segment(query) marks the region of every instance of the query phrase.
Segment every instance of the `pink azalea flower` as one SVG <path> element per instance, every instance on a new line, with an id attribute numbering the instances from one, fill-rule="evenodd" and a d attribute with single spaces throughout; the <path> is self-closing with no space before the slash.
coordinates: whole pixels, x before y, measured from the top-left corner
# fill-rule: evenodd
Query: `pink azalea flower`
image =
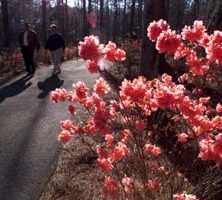
<path id="1" fill-rule="evenodd" d="M 59 141 L 64 142 L 68 142 L 71 138 L 72 137 L 69 131 L 65 130 L 61 130 L 63 131 L 59 134 L 58 139 Z"/>

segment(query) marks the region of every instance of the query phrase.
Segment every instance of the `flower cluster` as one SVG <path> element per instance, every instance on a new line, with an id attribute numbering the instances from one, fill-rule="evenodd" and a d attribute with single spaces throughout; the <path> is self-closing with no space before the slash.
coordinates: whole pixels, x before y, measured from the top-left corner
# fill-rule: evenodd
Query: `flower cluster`
<path id="1" fill-rule="evenodd" d="M 170 54 L 172 53 L 173 55 L 181 44 L 181 42 L 180 38 L 176 33 L 175 31 L 167 30 L 168 31 L 163 31 L 159 36 L 157 40 L 156 47 L 157 50 L 161 53 L 166 53 Z"/>
<path id="2" fill-rule="evenodd" d="M 198 41 L 202 39 L 206 31 L 206 28 L 204 26 L 202 21 L 195 21 L 193 26 L 192 28 L 189 26 L 185 26 L 181 33 L 183 40 L 187 40 L 191 42 L 193 42 Z"/>
<path id="3" fill-rule="evenodd" d="M 87 60 L 98 60 L 100 58 L 102 51 L 102 46 L 100 44 L 98 37 L 93 36 L 91 35 L 92 36 L 87 36 L 83 42 L 79 42 L 79 55 L 82 59 Z"/>
<path id="4" fill-rule="evenodd" d="M 160 182 L 157 180 L 153 179 L 153 181 L 151 178 L 149 181 L 148 179 L 147 185 L 146 185 L 149 190 L 158 190 L 160 187 Z"/>
<path id="5" fill-rule="evenodd" d="M 210 160 L 215 161 L 219 166 L 222 162 L 222 133 L 219 133 L 219 134 L 215 136 L 211 135 L 210 137 L 210 135 L 204 139 L 203 138 L 200 142 L 200 152 L 199 157 L 203 160 Z"/>
<path id="6" fill-rule="evenodd" d="M 198 199 L 195 195 L 187 194 L 176 194 L 174 195 L 173 196 L 173 200 L 198 200 Z"/>
<path id="7" fill-rule="evenodd" d="M 86 67 L 89 71 L 91 73 L 95 73 L 103 69 L 103 57 L 105 60 L 112 61 L 123 61 L 126 59 L 126 55 L 125 51 L 116 47 L 116 44 L 110 41 L 109 42 L 104 48 L 104 44 L 100 44 L 99 38 L 95 36 L 92 35 L 90 36 L 85 37 L 84 41 L 79 42 L 79 55 L 82 59 L 86 61 Z"/>
<path id="8" fill-rule="evenodd" d="M 105 178 L 102 190 L 104 195 L 107 196 L 114 197 L 112 198 L 117 198 L 119 195 L 118 186 L 118 182 L 117 180 L 112 178 L 113 177 L 105 177 Z"/>
<path id="9" fill-rule="evenodd" d="M 155 146 L 155 145 L 150 144 L 146 144 L 145 147 L 145 151 L 150 154 L 154 156 L 158 156 L 161 152 L 160 148 Z"/>
<path id="10" fill-rule="evenodd" d="M 176 32 L 171 30 L 169 26 L 166 21 L 160 20 L 159 21 L 155 21 L 151 23 L 148 27 L 148 36 L 151 41 L 156 41 L 156 49 L 161 53 L 173 54 L 175 59 L 185 58 L 187 65 L 193 74 L 194 75 L 203 75 L 214 63 L 219 64 L 222 62 L 222 50 L 221 46 L 222 36 L 222 32 L 216 30 L 212 35 L 208 35 L 202 21 L 195 21 L 192 27 L 188 26 L 184 27 L 180 35 L 176 34 Z M 198 46 L 203 49 L 206 56 L 202 56 L 198 55 Z"/>
<path id="11" fill-rule="evenodd" d="M 159 36 L 163 30 L 164 31 L 165 31 L 169 29 L 169 26 L 166 21 L 165 21 L 161 19 L 161 21 L 160 19 L 157 23 L 156 21 L 150 23 L 150 24 L 147 29 L 148 34 L 147 35 L 150 39 L 152 41 L 156 41 Z"/>

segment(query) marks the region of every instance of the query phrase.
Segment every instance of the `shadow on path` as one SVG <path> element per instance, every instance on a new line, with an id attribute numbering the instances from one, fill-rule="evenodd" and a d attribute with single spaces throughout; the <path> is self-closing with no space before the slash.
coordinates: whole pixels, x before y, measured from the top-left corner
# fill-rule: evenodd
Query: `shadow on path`
<path id="1" fill-rule="evenodd" d="M 15 96 L 22 92 L 26 89 L 31 86 L 32 83 L 30 82 L 27 83 L 27 81 L 29 81 L 32 77 L 33 76 L 28 76 L 26 75 L 24 76 L 12 83 L 0 89 L 0 103 L 4 101 L 6 98 L 10 97 Z"/>
<path id="2" fill-rule="evenodd" d="M 38 98 L 40 98 L 41 99 L 46 97 L 49 93 L 51 91 L 62 86 L 64 82 L 64 80 L 60 80 L 60 78 L 59 77 L 55 75 L 52 75 L 46 79 L 42 82 L 41 81 L 37 83 L 38 88 L 41 90 L 42 90 L 40 94 L 39 93 Z"/>
<path id="3" fill-rule="evenodd" d="M 6 172 L 2 174 L 4 182 L 1 185 L 2 189 L 0 189 L 0 194 L 1 200 L 17 200 L 23 199 L 21 196 L 24 189 L 24 185 L 28 183 L 27 182 L 27 177 L 29 177 L 29 183 L 31 183 L 30 180 L 39 180 L 35 178 L 38 177 L 38 172 L 43 174 L 47 171 L 53 166 L 51 165 L 45 165 L 42 169 L 42 166 L 35 163 L 36 159 L 31 158 L 30 162 L 27 160 L 36 152 L 33 149 L 33 145 L 36 141 L 35 140 L 39 132 L 37 128 L 39 120 L 43 117 L 46 108 L 46 104 L 42 101 L 39 105 L 37 111 L 33 112 L 33 116 L 27 121 L 25 128 L 21 129 L 21 133 L 17 140 L 16 146 L 13 150 L 13 156 L 9 163 L 9 160 L 5 166 L 7 170 L 5 170 Z M 52 156 L 53 165 L 55 163 L 58 155 L 57 153 Z M 30 199 L 27 195 L 25 199 Z M 30 130 L 33 132 L 30 135 Z M 35 196 L 35 189 L 33 196 Z M 31 193 L 25 192 L 29 195 Z M 24 176 L 26 179 L 23 179 Z M 29 187 L 32 188 L 32 186 Z"/>

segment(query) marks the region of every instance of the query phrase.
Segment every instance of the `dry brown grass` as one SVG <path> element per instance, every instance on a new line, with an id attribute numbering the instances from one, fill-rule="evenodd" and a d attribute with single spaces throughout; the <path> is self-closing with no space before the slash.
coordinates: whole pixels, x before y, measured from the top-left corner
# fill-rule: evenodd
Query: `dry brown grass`
<path id="1" fill-rule="evenodd" d="M 40 200 L 97 200 L 104 199 L 101 194 L 101 185 L 103 181 L 104 175 L 96 166 L 97 155 L 90 149 L 95 147 L 97 143 L 93 138 L 76 136 L 68 143 L 64 147 L 60 156 L 57 168 L 47 186 L 43 192 L 41 196 Z M 181 192 L 186 191 L 191 192 L 194 188 L 190 183 L 185 181 L 175 174 L 175 176 L 170 176 L 167 182 L 171 182 L 172 188 L 177 189 L 173 192 Z M 172 192 L 174 191 L 167 190 L 161 190 L 157 200 L 164 200 L 169 199 Z M 173 172 L 173 165 L 169 165 L 169 161 L 164 158 L 163 160 L 163 164 L 167 164 Z M 150 199 L 139 195 L 142 194 L 137 194 L 135 200 L 140 200 L 139 196 L 140 197 L 143 199 Z M 124 199 L 123 197 L 118 199 Z"/>
<path id="2" fill-rule="evenodd" d="M 93 148 L 96 144 L 94 140 L 88 137 L 84 137 L 84 141 L 80 136 L 76 136 L 68 143 L 64 147 L 61 154 L 59 159 L 57 168 L 46 188 L 42 194 L 40 200 L 94 200 L 101 199 L 100 192 L 100 186 L 103 179 L 103 174 L 96 168 L 96 164 L 95 162 L 97 158 L 95 153 L 90 149 L 89 144 Z"/>

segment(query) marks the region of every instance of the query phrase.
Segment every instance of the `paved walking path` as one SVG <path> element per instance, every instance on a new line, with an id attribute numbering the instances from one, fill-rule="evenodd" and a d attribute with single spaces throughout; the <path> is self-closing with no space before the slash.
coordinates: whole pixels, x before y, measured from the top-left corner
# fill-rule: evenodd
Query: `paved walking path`
<path id="1" fill-rule="evenodd" d="M 77 60 L 63 63 L 62 72 L 58 77 L 51 75 L 52 67 L 44 67 L 37 70 L 35 76 L 30 78 L 23 74 L 16 77 L 0 87 L 0 200 L 38 200 L 40 195 L 56 165 L 58 156 L 62 145 L 57 140 L 57 136 L 60 130 L 58 122 L 63 119 L 69 118 L 69 115 L 65 112 L 66 104 L 53 104 L 48 97 L 50 91 L 58 87 L 71 88 L 73 83 L 81 80 L 85 82 L 89 85 L 93 84 L 97 75 L 92 75 L 86 72 L 82 61 Z"/>

